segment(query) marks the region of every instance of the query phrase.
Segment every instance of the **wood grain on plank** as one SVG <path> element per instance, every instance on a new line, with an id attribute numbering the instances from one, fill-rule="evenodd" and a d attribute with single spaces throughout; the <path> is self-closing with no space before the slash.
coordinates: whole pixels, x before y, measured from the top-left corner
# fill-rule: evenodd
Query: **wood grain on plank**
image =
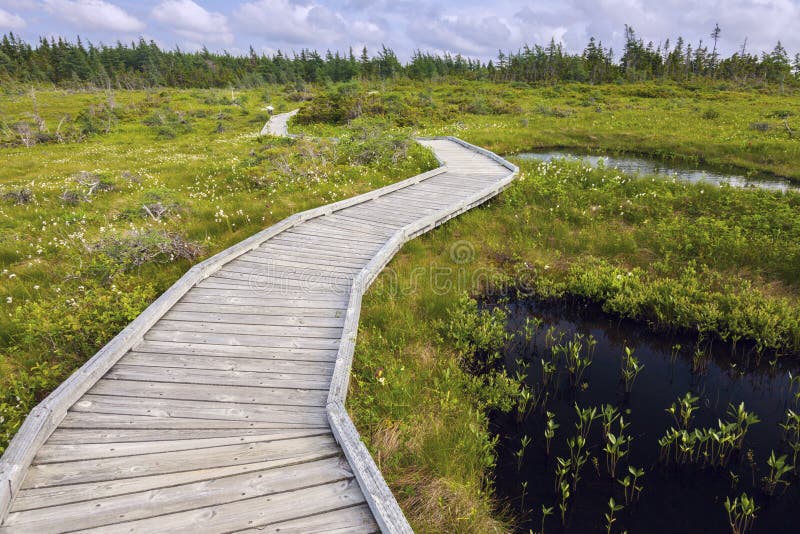
<path id="1" fill-rule="evenodd" d="M 352 480 L 352 473 L 346 463 L 336 457 L 312 462 L 287 466 L 277 469 L 260 470 L 133 493 L 102 497 L 102 492 L 90 500 L 13 513 L 6 522 L 7 527 L 46 532 L 57 530 L 66 522 L 74 529 L 94 528 L 190 510 L 224 504 L 337 482 Z"/>
<path id="2" fill-rule="evenodd" d="M 22 488 L 58 486 L 91 482 L 110 481 L 152 475 L 191 471 L 258 462 L 283 460 L 288 462 L 301 455 L 313 452 L 337 453 L 339 449 L 332 437 L 325 435 L 264 442 L 259 442 L 213 447 L 208 448 L 131 456 L 76 461 L 59 463 L 33 464 Z"/>

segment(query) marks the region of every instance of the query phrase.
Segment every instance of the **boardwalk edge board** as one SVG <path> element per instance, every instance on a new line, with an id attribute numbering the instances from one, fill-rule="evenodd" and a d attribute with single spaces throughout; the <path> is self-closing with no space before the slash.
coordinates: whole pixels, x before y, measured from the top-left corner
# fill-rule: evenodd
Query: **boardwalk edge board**
<path id="1" fill-rule="evenodd" d="M 257 248 L 270 239 L 311 219 L 323 217 L 413 185 L 448 171 L 447 165 L 437 156 L 440 167 L 387 186 L 350 198 L 295 214 L 193 266 L 189 270 L 114 338 L 29 413 L 0 460 L 0 525 L 5 520 L 36 453 L 67 414 L 68 409 L 95 385 L 126 353 L 143 340 L 145 334 L 192 288 L 238 257 Z M 353 280 L 326 406 L 327 417 L 336 440 L 342 448 L 379 527 L 385 532 L 412 532 L 411 528 L 345 409 L 345 405 L 363 295 L 384 267 L 406 242 L 496 195 L 511 184 L 518 173 L 517 167 L 493 153 L 451 136 L 420 138 L 451 141 L 489 158 L 508 169 L 511 173 L 477 193 L 450 206 L 411 223 L 396 231 Z"/>

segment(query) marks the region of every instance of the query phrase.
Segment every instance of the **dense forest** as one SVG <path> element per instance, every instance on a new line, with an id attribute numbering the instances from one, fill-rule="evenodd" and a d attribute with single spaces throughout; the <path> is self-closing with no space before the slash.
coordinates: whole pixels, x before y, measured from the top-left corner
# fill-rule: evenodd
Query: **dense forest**
<path id="1" fill-rule="evenodd" d="M 696 79 L 728 80 L 740 83 L 800 83 L 800 53 L 792 57 L 779 41 L 771 52 L 754 53 L 748 50 L 746 42 L 731 56 L 723 57 L 717 52 L 718 26 L 711 34 L 712 48 L 701 42 L 694 46 L 679 37 L 673 44 L 668 40 L 658 44 L 644 42 L 626 25 L 624 48 L 618 58 L 613 50 L 592 38 L 581 54 L 571 54 L 553 40 L 547 45 L 526 46 L 515 52 L 499 52 L 496 60 L 484 62 L 457 55 L 415 52 L 406 64 L 402 64 L 393 50 L 385 47 L 373 55 L 364 48 L 358 55 L 351 50 L 344 54 L 328 51 L 323 55 L 310 49 L 290 54 L 259 55 L 251 47 L 248 55 L 236 56 L 225 52 L 165 50 L 143 39 L 129 44 L 118 42 L 113 46 L 86 44 L 79 38 L 74 43 L 63 39 L 40 38 L 35 47 L 9 32 L 0 42 L 0 82 L 51 83 L 63 86 L 90 86 L 133 88 L 158 86 L 189 87 L 254 86 L 264 83 L 347 81 L 354 79 L 381 79 L 405 76 L 414 79 L 432 79 L 438 77 L 460 77 L 474 79 L 544 83 L 567 81 L 598 83 L 666 79 L 680 82 Z"/>

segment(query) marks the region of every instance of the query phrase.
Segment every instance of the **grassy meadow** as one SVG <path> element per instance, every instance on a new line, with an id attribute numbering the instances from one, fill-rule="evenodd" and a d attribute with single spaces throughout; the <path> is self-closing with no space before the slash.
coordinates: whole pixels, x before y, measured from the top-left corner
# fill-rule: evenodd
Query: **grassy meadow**
<path id="1" fill-rule="evenodd" d="M 0 143 L 3 163 L 0 173 L 0 305 L 0 452 L 4 449 L 28 411 L 128 323 L 193 264 L 298 211 L 339 200 L 435 167 L 435 159 L 399 129 L 389 131 L 356 122 L 342 133 L 340 142 L 262 138 L 258 134 L 268 117 L 263 109 L 267 102 L 280 111 L 290 109 L 283 87 L 256 91 L 185 90 L 180 91 L 68 93 L 60 91 L 8 92 L 0 97 L 0 124 L 5 125 Z M 28 123 L 36 141 L 27 146 L 17 133 L 21 123 Z M 90 119 L 97 122 L 81 134 Z"/>
<path id="2" fill-rule="evenodd" d="M 743 346 L 772 361 L 800 355 L 800 194 L 680 183 L 650 178 L 631 179 L 611 169 L 591 169 L 579 163 L 514 161 L 522 168 L 519 180 L 495 200 L 406 245 L 365 297 L 349 405 L 355 421 L 417 532 L 484 532 L 508 530 L 515 521 L 492 497 L 491 469 L 496 459 L 487 413 L 515 408 L 530 394 L 517 377 L 485 365 L 506 341 L 504 314 L 482 312 L 471 299 L 492 291 L 523 291 L 540 299 L 593 301 L 615 316 L 631 318 L 666 335 L 679 331 Z M 800 114 L 796 96 L 659 85 L 544 88 L 466 84 L 370 88 L 378 93 L 353 92 L 353 87 L 338 88 L 313 102 L 298 115 L 301 129 L 321 135 L 334 135 L 351 105 L 424 134 L 451 134 L 509 156 L 535 148 L 557 147 L 642 154 L 749 174 L 774 174 L 796 179 L 800 174 L 800 140 L 794 135 Z M 466 246 L 471 262 L 453 261 Z"/>
<path id="3" fill-rule="evenodd" d="M 800 181 L 800 101 L 798 95 L 774 90 L 747 91 L 725 86 L 660 84 L 538 87 L 470 82 L 427 84 L 402 81 L 309 88 L 315 99 L 301 102 L 296 88 L 76 93 L 27 88 L 0 94 L 0 269 L 0 452 L 29 410 L 194 263 L 299 210 L 343 198 L 434 167 L 432 155 L 409 141 L 412 135 L 451 134 L 506 155 L 547 147 L 643 154 L 743 173 L 769 173 Z M 487 411 L 513 408 L 526 393 L 518 378 L 478 364 L 473 354 L 493 354 L 504 341 L 502 313 L 482 313 L 468 296 L 523 287 L 541 299 L 584 299 L 602 304 L 606 311 L 667 333 L 682 330 L 753 347 L 767 358 L 798 357 L 800 347 L 800 195 L 629 178 L 609 169 L 590 169 L 578 163 L 520 161 L 520 179 L 496 199 L 407 244 L 371 288 L 364 302 L 349 404 L 352 416 L 416 531 L 486 532 L 506 530 L 514 521 L 492 497 L 491 469 L 496 459 Z M 315 136 L 340 138 L 337 143 L 323 139 L 279 140 L 258 137 L 268 101 L 280 111 L 303 106 L 292 128 Z M 467 248 L 469 262 L 455 262 L 455 247 Z"/>

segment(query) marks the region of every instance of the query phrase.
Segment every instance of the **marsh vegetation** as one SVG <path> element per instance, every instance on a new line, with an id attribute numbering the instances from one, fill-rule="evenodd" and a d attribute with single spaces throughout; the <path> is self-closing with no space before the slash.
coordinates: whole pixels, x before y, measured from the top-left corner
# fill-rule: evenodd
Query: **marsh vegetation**
<path id="1" fill-rule="evenodd" d="M 365 298 L 348 409 L 416 530 L 491 532 L 543 519 L 547 528 L 578 519 L 573 504 L 584 500 L 597 468 L 625 482 L 592 506 L 591 519 L 617 528 L 632 521 L 631 502 L 646 504 L 657 476 L 648 460 L 637 456 L 644 440 L 631 433 L 641 419 L 617 403 L 617 384 L 635 400 L 669 366 L 705 380 L 756 368 L 756 377 L 787 377 L 800 349 L 800 194 L 675 182 L 567 161 L 537 162 L 519 159 L 520 179 L 498 198 L 407 244 Z M 415 135 L 453 134 L 506 155 L 546 148 L 642 155 L 744 175 L 764 173 L 799 180 L 798 103 L 792 87 L 759 86 L 758 91 L 711 80 L 610 85 L 416 81 L 401 79 L 313 85 L 296 82 L 253 89 L 98 91 L 7 88 L 0 98 L 4 165 L 0 171 L 0 296 L 0 423 L 3 447 L 30 408 L 115 334 L 195 262 L 299 210 L 334 201 L 434 167 L 435 159 L 410 139 Z M 568 331 L 556 342 L 559 362 L 533 360 L 542 370 L 540 387 L 501 364 L 515 328 L 508 329 L 509 310 L 484 310 L 470 296 L 513 294 L 518 289 L 534 300 L 591 303 L 613 318 L 633 321 L 625 336 L 630 353 L 614 347 L 613 389 L 602 394 L 603 338 L 599 332 Z M 771 480 L 765 487 L 740 474 L 736 492 L 725 482 L 728 505 L 714 503 L 714 521 L 732 522 L 739 531 L 770 524 L 767 502 L 791 503 L 794 454 L 777 439 L 764 448 L 748 441 L 776 421 L 755 402 L 730 396 L 730 402 L 759 417 L 736 452 L 724 451 L 729 466 L 740 466 L 742 452 L 754 447 L 759 477 Z M 546 500 L 532 482 L 515 485 L 512 500 L 496 500 L 496 492 L 509 496 L 495 470 L 510 458 L 515 473 L 556 455 L 565 461 L 561 483 L 550 479 Z M 736 356 L 723 366 L 687 341 L 672 364 L 636 341 L 648 331 L 666 338 L 704 339 L 704 345 L 734 347 Z M 267 102 L 280 111 L 302 106 L 293 129 L 311 135 L 295 140 L 259 138 Z M 542 411 L 542 398 L 555 383 L 598 399 Z M 514 437 L 512 451 L 491 423 L 504 412 L 519 426 L 534 419 L 543 426 Z M 689 384 L 658 399 L 654 412 L 663 417 L 654 448 L 672 424 L 665 410 L 688 392 L 705 399 Z M 698 459 L 663 465 L 665 481 L 677 472 L 698 470 L 699 481 L 724 468 L 705 465 L 704 447 Z M 728 408 L 723 401 L 695 412 L 695 429 L 705 433 Z M 467 240 L 472 254 L 455 263 L 450 248 Z M 432 272 L 450 282 L 451 291 L 434 291 Z M 28 122 L 27 143 L 11 125 Z M 547 334 L 532 320 L 520 328 Z M 578 432 L 570 416 L 586 421 Z M 798 425 L 783 419 L 790 435 Z M 551 462 L 546 476 L 558 477 Z"/>
<path id="2" fill-rule="evenodd" d="M 535 391 L 535 401 L 523 419 L 498 411 L 492 416 L 492 428 L 500 437 L 495 481 L 498 495 L 505 497 L 517 511 L 517 530 L 555 532 L 633 531 L 664 532 L 705 530 L 711 532 L 780 532 L 800 500 L 796 463 L 799 444 L 794 434 L 800 391 L 796 378 L 800 362 L 786 359 L 772 364 L 748 356 L 749 348 L 711 342 L 702 336 L 653 334 L 634 322 L 615 320 L 597 307 L 581 303 L 548 305 L 514 297 L 494 299 L 485 306 L 503 308 L 512 337 L 505 345 L 502 363 L 510 375 L 519 377 L 524 389 Z M 571 346 L 574 352 L 591 350 L 592 358 L 577 382 L 566 354 Z M 552 507 L 560 512 L 550 519 L 543 510 Z M 525 462 L 517 461 L 521 450 L 525 450 Z"/>

